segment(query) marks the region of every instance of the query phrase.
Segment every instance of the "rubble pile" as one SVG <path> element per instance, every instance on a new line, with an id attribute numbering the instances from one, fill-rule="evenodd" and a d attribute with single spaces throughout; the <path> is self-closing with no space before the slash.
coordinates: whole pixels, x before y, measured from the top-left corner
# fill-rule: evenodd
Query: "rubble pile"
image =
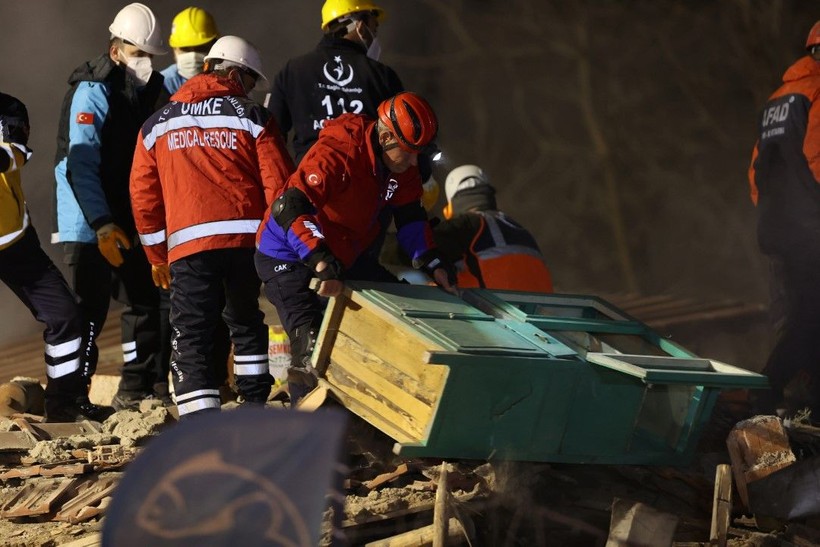
<path id="1" fill-rule="evenodd" d="M 813 462 L 820 449 L 820 430 L 805 423 L 785 422 L 775 417 L 743 418 L 724 409 L 716 412 L 710 430 L 705 432 L 695 464 L 686 468 L 650 466 L 458 461 L 398 457 L 391 452 L 392 440 L 363 421 L 352 418 L 345 449 L 349 470 L 343 486 L 346 494 L 342 527 L 352 545 L 425 545 L 436 531 L 437 519 L 443 512 L 448 545 L 603 545 L 614 537 L 635 538 L 636 530 L 650 529 L 656 542 L 666 534 L 674 546 L 684 547 L 705 546 L 716 532 L 713 511 L 717 505 L 715 466 L 731 464 L 734 480 L 726 526 L 717 545 L 744 546 L 820 545 L 820 522 L 809 514 L 790 519 L 752 513 L 747 504 L 754 503 L 764 479 Z M 103 518 L 123 475 L 144 446 L 176 421 L 172 411 L 156 405 L 137 411 L 119 411 L 102 424 L 90 422 L 58 424 L 44 423 L 39 415 L 23 413 L 0 419 L 0 532 L 7 546 L 67 545 L 77 547 L 99 545 Z M 764 491 L 768 497 L 780 496 L 780 503 L 805 507 L 812 500 L 788 498 L 780 482 Z M 769 444 L 759 442 L 754 431 L 783 431 L 783 437 L 769 436 Z M 768 447 L 753 454 L 748 450 L 747 464 L 734 460 L 744 453 L 740 447 Z M 745 487 L 745 498 L 736 494 Z"/>

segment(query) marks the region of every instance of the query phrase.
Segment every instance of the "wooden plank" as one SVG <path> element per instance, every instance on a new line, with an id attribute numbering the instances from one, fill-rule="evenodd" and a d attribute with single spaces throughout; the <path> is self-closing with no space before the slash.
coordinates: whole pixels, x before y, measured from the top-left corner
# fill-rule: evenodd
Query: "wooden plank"
<path id="1" fill-rule="evenodd" d="M 721 464 L 716 466 L 716 472 L 713 501 L 711 526 L 710 533 L 710 545 L 715 545 L 719 547 L 726 547 L 728 539 L 728 531 L 731 519 L 732 503 L 731 497 L 732 487 L 731 465 Z"/>
<path id="2" fill-rule="evenodd" d="M 401 438 L 407 438 L 417 441 L 423 436 L 418 417 L 410 416 L 406 411 L 387 400 L 377 392 L 367 386 L 351 371 L 337 364 L 334 359 L 327 373 L 327 381 L 332 387 L 337 389 L 346 396 L 345 402 L 356 401 L 357 408 L 369 408 L 368 415 L 373 414 L 378 416 L 380 420 L 391 424 L 390 430 L 402 431 Z M 360 415 L 367 420 L 367 415 Z M 398 440 L 398 436 L 393 438 Z"/>
<path id="3" fill-rule="evenodd" d="M 337 338 L 336 348 L 333 358 L 334 364 L 348 370 L 349 375 L 370 388 L 398 412 L 402 412 L 423 422 L 428 421 L 431 411 L 431 406 L 439 396 L 439 392 L 424 391 L 419 384 L 393 367 L 391 363 L 384 361 L 377 355 L 368 351 L 346 335 L 340 334 Z"/>
<path id="4" fill-rule="evenodd" d="M 328 381 L 331 386 L 331 391 L 336 398 L 340 400 L 345 408 L 357 415 L 381 431 L 389 437 L 400 443 L 410 443 L 419 441 L 418 437 L 401 428 L 393 421 L 384 417 L 373 409 L 372 405 L 363 403 L 356 395 L 356 391 L 343 383 L 340 378 L 334 376 L 330 368 Z"/>
<path id="5" fill-rule="evenodd" d="M 320 376 L 324 374 L 328 366 L 330 357 L 339 328 L 340 323 L 348 303 L 348 298 L 346 294 L 343 294 L 337 297 L 331 298 L 326 309 L 321 328 L 320 329 L 321 337 L 317 340 L 315 348 L 311 357 L 311 362 L 313 366 L 318 372 Z M 350 290 L 346 289 L 344 293 L 349 294 Z"/>
<path id="6" fill-rule="evenodd" d="M 369 490 L 372 490 L 386 483 L 391 481 L 408 472 L 409 468 L 407 463 L 405 462 L 397 466 L 395 470 L 391 472 L 381 474 L 370 480 L 363 483 L 363 486 Z"/>
<path id="7" fill-rule="evenodd" d="M 448 513 L 447 509 L 448 499 L 448 492 L 447 480 L 448 470 L 447 463 L 443 461 L 440 467 L 440 472 L 438 480 L 435 500 L 433 528 L 434 531 L 432 543 L 433 547 L 445 547 L 448 534 Z"/>
<path id="8" fill-rule="evenodd" d="M 433 540 L 435 532 L 434 525 L 428 525 L 417 529 L 386 538 L 366 543 L 364 547 L 417 547 L 433 545 Z M 447 524 L 448 533 L 445 539 L 445 545 L 455 545 L 460 540 L 465 537 L 465 531 L 459 520 L 455 518 L 450 518 Z"/>
<path id="9" fill-rule="evenodd" d="M 440 390 L 444 373 L 439 367 L 426 367 L 424 361 L 425 351 L 429 349 L 443 349 L 438 345 L 428 341 L 424 338 L 408 332 L 409 327 L 397 318 L 375 313 L 367 308 L 356 312 L 347 311 L 343 318 L 340 330 L 370 350 L 406 375 L 417 380 L 424 386 L 424 390 Z"/>

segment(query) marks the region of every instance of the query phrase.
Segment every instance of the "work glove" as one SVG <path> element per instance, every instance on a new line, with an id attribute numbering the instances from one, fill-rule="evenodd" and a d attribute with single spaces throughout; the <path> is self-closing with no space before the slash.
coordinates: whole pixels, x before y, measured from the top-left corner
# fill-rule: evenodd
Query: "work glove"
<path id="1" fill-rule="evenodd" d="M 430 249 L 412 261 L 413 267 L 422 271 L 431 277 L 440 287 L 450 290 L 456 283 L 456 269 L 454 265 L 443 257 L 437 249 Z"/>
<path id="2" fill-rule="evenodd" d="M 120 248 L 130 249 L 131 245 L 129 240 L 125 233 L 117 226 L 113 223 L 107 223 L 96 231 L 98 242 L 98 248 L 105 259 L 114 267 L 119 267 L 124 261 Z"/>
<path id="3" fill-rule="evenodd" d="M 166 290 L 170 288 L 170 283 L 171 279 L 169 265 L 167 264 L 161 264 L 159 265 L 152 265 L 152 276 L 155 286 L 160 287 Z"/>
<path id="4" fill-rule="evenodd" d="M 308 256 L 306 261 L 308 266 L 315 272 L 320 282 L 317 292 L 320 296 L 338 296 L 342 292 L 344 285 L 341 278 L 343 268 L 340 262 L 336 258 L 324 245 L 321 245 Z"/>

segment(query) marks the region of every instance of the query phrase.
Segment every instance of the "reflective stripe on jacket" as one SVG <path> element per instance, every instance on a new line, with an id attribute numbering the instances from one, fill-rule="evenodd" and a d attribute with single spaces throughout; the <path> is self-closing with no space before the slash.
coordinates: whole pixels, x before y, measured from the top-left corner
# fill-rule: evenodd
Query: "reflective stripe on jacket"
<path id="1" fill-rule="evenodd" d="M 188 80 L 173 97 L 169 105 L 149 118 L 143 126 L 135 155 L 130 184 L 132 205 L 140 238 L 151 264 L 169 263 L 189 255 L 206 250 L 235 247 L 254 247 L 257 231 L 263 216 L 293 170 L 293 166 L 273 117 L 260 105 L 245 97 L 238 82 L 212 74 L 200 74 Z"/>
<path id="2" fill-rule="evenodd" d="M 462 288 L 484 288 L 549 293 L 553 291 L 551 273 L 532 235 L 515 221 L 498 211 L 471 211 L 439 224 L 434 231 L 436 241 L 447 257 L 455 262 L 457 269 L 458 286 Z M 457 247 L 459 240 L 461 247 Z"/>

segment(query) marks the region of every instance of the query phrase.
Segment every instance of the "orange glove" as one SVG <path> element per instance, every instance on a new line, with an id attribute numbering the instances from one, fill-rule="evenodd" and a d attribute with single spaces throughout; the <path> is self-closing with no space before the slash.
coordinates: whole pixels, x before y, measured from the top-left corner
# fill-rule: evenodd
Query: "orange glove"
<path id="1" fill-rule="evenodd" d="M 130 249 L 131 245 L 125 233 L 117 226 L 113 223 L 108 223 L 97 230 L 98 248 L 105 259 L 114 267 L 119 267 L 124 261 L 120 248 Z"/>
<path id="2" fill-rule="evenodd" d="M 162 264 L 160 265 L 152 265 L 152 275 L 153 281 L 156 286 L 168 290 L 170 287 L 171 278 L 168 264 Z"/>

